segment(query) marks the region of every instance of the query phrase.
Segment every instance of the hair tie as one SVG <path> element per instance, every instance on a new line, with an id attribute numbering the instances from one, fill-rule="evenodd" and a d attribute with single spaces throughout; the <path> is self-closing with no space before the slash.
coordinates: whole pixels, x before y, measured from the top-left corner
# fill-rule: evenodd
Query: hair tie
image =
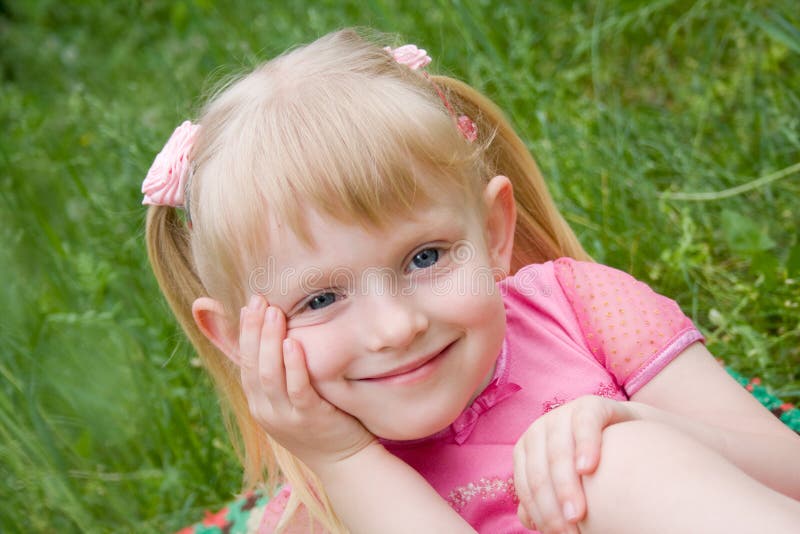
<path id="1" fill-rule="evenodd" d="M 156 157 L 147 174 L 142 185 L 142 192 L 145 196 L 141 204 L 148 205 L 170 206 L 180 208 L 185 207 L 185 190 L 190 171 L 189 155 L 196 137 L 201 127 L 187 120 L 175 129 L 165 145 Z"/>
<path id="2" fill-rule="evenodd" d="M 384 50 L 389 53 L 396 62 L 407 67 L 412 70 L 417 70 L 424 69 L 432 60 L 425 49 L 421 49 L 413 44 L 407 44 L 393 49 L 387 45 Z M 444 105 L 456 121 L 456 126 L 466 140 L 473 143 L 477 138 L 477 127 L 474 121 L 468 116 L 464 114 L 458 115 L 449 102 L 444 93 L 430 77 L 427 72 L 423 71 L 423 75 L 430 81 Z"/>

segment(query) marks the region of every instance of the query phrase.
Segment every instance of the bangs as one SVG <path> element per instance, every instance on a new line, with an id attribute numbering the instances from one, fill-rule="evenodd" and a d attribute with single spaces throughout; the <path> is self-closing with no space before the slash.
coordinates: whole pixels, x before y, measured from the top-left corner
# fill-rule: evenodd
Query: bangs
<path id="1" fill-rule="evenodd" d="M 263 140 L 254 161 L 257 167 L 252 170 L 257 193 L 281 221 L 286 221 L 294 232 L 308 244 L 310 235 L 305 227 L 305 215 L 310 207 L 341 222 L 381 228 L 393 218 L 454 189 L 463 190 L 474 173 L 474 152 L 460 135 L 449 116 L 431 102 L 429 95 L 409 93 L 407 86 L 400 92 L 396 86 L 365 78 L 361 80 L 332 80 L 300 89 L 273 100 L 263 114 L 265 131 L 258 138 Z"/>

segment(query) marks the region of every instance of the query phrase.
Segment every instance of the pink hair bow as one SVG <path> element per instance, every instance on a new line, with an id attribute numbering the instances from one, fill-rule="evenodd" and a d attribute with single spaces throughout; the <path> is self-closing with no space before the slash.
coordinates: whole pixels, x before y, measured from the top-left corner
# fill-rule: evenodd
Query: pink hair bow
<path id="1" fill-rule="evenodd" d="M 467 141 L 474 142 L 477 138 L 477 126 L 473 120 L 468 116 L 463 114 L 458 117 L 457 122 L 457 126 L 460 131 Z"/>
<path id="2" fill-rule="evenodd" d="M 412 70 L 417 70 L 426 66 L 433 60 L 427 54 L 426 50 L 420 49 L 415 44 L 407 44 L 396 48 L 384 47 L 384 50 L 391 54 L 395 61 L 406 66 Z"/>
<path id="3" fill-rule="evenodd" d="M 163 148 L 156 157 L 148 172 L 142 185 L 142 192 L 144 196 L 142 204 L 147 205 L 157 205 L 177 207 L 183 207 L 185 190 L 190 168 L 189 155 L 200 127 L 187 120 L 176 128 Z"/>
<path id="4" fill-rule="evenodd" d="M 422 69 L 429 64 L 432 60 L 425 50 L 419 48 L 413 44 L 407 44 L 394 49 L 387 46 L 383 49 L 390 54 L 396 62 L 407 67 L 412 70 L 417 70 Z M 443 103 L 447 109 L 456 121 L 456 126 L 466 140 L 473 143 L 477 138 L 477 127 L 474 121 L 467 115 L 458 115 L 452 107 L 445 95 L 435 82 L 434 83 L 425 71 L 424 76 L 430 80 Z"/>

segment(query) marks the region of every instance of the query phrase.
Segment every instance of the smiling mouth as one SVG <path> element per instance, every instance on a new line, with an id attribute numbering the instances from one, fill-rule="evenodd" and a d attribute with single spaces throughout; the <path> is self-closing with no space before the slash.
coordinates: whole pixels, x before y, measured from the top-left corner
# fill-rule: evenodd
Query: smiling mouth
<path id="1" fill-rule="evenodd" d="M 391 379 L 408 375 L 440 359 L 455 343 L 455 341 L 453 341 L 437 352 L 390 371 L 369 377 L 360 379 L 362 381 L 377 381 Z"/>

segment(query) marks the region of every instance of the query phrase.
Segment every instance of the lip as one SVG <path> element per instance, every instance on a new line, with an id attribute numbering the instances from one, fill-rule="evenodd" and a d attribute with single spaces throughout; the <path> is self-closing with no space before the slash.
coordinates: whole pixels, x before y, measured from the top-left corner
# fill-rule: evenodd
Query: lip
<path id="1" fill-rule="evenodd" d="M 428 355 L 392 370 L 384 373 L 369 377 L 360 379 L 361 381 L 370 382 L 401 382 L 416 381 L 417 378 L 423 378 L 433 371 L 436 365 L 455 343 L 455 340 L 437 352 Z"/>

